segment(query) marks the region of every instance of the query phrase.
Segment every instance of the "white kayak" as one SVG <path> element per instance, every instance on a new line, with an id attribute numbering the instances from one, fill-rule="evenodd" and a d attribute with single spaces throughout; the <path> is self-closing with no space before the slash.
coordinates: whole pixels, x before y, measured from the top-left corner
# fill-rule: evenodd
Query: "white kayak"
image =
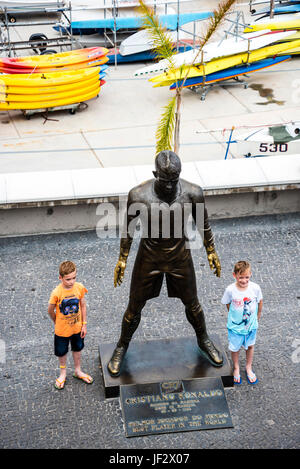
<path id="1" fill-rule="evenodd" d="M 105 9 L 99 8 L 97 2 L 94 6 L 90 8 L 86 8 L 82 9 L 82 6 L 78 6 L 72 8 L 72 23 L 77 21 L 81 22 L 95 20 L 99 19 L 102 20 L 114 19 L 115 15 L 114 9 L 108 8 L 107 10 Z M 116 21 L 120 18 L 128 18 L 133 17 L 138 15 L 135 8 L 131 8 L 127 9 L 124 8 L 119 11 L 116 17 Z M 157 6 L 156 11 L 158 15 L 162 15 L 166 12 L 163 6 Z M 175 9 L 168 8 L 168 14 L 175 14 Z"/>
<path id="2" fill-rule="evenodd" d="M 95 9 L 104 9 L 119 8 L 117 9 L 126 8 L 134 8 L 140 5 L 138 0 L 71 0 L 72 7 L 84 7 L 90 9 L 90 8 Z M 175 0 L 145 0 L 145 4 L 153 8 L 157 5 L 162 6 L 170 4 L 175 4 Z M 180 2 L 186 2 L 191 0 L 180 0 Z"/>
<path id="3" fill-rule="evenodd" d="M 243 34 L 243 39 L 236 40 L 235 38 L 226 39 L 221 42 L 213 42 L 204 46 L 200 54 L 198 48 L 174 55 L 172 61 L 176 69 L 183 65 L 197 64 L 202 62 L 202 59 L 206 63 L 214 59 L 237 54 L 262 48 L 272 43 L 282 40 L 292 34 L 294 31 L 274 32 L 267 30 L 256 32 Z M 139 69 L 135 71 L 135 76 L 136 76 L 166 71 L 169 67 L 169 60 L 164 59 L 156 63 Z"/>
<path id="4" fill-rule="evenodd" d="M 57 6 L 59 7 L 63 6 L 65 4 L 64 0 L 44 0 L 46 1 L 40 0 L 0 0 L 0 9 L 8 8 L 16 8 L 20 9 L 23 8 L 27 9 L 33 7 L 35 8 L 42 7 L 40 8 Z"/>
<path id="5" fill-rule="evenodd" d="M 131 35 L 122 41 L 119 48 L 119 53 L 123 56 L 139 53 L 145 51 L 151 50 L 153 47 L 153 40 L 149 37 L 149 33 L 145 30 L 141 30 Z M 168 31 L 168 36 L 170 37 L 171 41 L 175 43 L 178 40 L 190 39 L 190 35 L 181 30 L 177 31 Z"/>

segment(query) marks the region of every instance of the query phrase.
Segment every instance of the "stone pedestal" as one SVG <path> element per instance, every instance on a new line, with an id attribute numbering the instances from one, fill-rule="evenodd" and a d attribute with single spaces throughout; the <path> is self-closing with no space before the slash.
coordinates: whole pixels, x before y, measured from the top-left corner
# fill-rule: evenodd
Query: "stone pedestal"
<path id="1" fill-rule="evenodd" d="M 119 389 L 120 385 L 151 383 L 156 383 L 169 380 L 185 380 L 197 378 L 221 377 L 224 387 L 233 387 L 233 372 L 226 353 L 217 336 L 212 335 L 211 338 L 216 346 L 223 354 L 224 362 L 222 367 L 214 367 L 207 360 L 201 356 L 197 342 L 196 336 L 144 341 L 131 341 L 123 362 L 120 377 L 112 377 L 107 370 L 107 364 L 110 358 L 117 343 L 100 343 L 99 348 L 100 360 L 101 364 L 106 398 L 114 398 L 119 396 Z"/>

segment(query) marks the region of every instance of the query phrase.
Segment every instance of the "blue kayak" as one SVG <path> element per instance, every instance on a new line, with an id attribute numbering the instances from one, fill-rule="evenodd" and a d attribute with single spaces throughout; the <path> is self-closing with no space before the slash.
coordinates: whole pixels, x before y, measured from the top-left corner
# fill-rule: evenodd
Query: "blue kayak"
<path id="1" fill-rule="evenodd" d="M 116 60 L 117 64 L 123 63 L 127 63 L 152 60 L 156 59 L 156 55 L 153 51 L 149 50 L 148 51 L 144 51 L 137 53 L 124 56 L 118 53 L 116 56 Z M 106 55 L 109 59 L 108 64 L 114 64 L 115 62 L 115 54 L 112 52 L 110 52 Z M 188 46 L 187 45 L 179 47 L 178 52 L 178 53 L 187 51 L 192 49 L 192 46 Z"/>
<path id="2" fill-rule="evenodd" d="M 291 13 L 295 13 L 300 12 L 300 4 L 298 3 L 299 4 L 294 4 L 281 6 L 279 7 L 275 7 L 273 11 L 275 15 L 278 14 Z M 255 16 L 260 15 L 264 15 L 269 16 L 270 12 L 270 10 L 268 7 L 267 9 L 263 9 L 255 12 L 255 13 L 252 14 Z"/>
<path id="3" fill-rule="evenodd" d="M 232 78 L 259 70 L 265 68 L 275 65 L 278 63 L 285 61 L 291 58 L 291 56 L 283 56 L 279 57 L 269 58 L 254 62 L 248 65 L 242 65 L 226 69 L 213 73 L 206 75 L 205 77 L 201 76 L 188 78 L 185 82 L 184 87 L 188 87 L 200 85 L 204 84 L 208 84 L 219 81 Z M 177 82 L 177 86 L 181 86 L 184 80 L 180 80 Z M 173 83 L 170 87 L 171 90 L 176 88 L 176 83 Z"/>
<path id="4" fill-rule="evenodd" d="M 126 29 L 139 29 L 142 25 L 142 18 L 138 16 L 133 16 L 131 17 L 126 17 L 106 18 L 77 21 L 72 21 L 71 25 L 73 33 L 76 34 L 76 31 L 85 31 L 91 29 L 97 31 L 107 29 L 115 30 Z M 203 20 L 213 16 L 213 12 L 193 12 L 189 13 L 181 13 L 178 18 L 178 14 L 172 14 L 160 15 L 159 18 L 161 24 L 170 30 L 174 30 L 178 27 L 190 22 L 198 20 Z M 53 28 L 58 30 L 58 25 Z"/>

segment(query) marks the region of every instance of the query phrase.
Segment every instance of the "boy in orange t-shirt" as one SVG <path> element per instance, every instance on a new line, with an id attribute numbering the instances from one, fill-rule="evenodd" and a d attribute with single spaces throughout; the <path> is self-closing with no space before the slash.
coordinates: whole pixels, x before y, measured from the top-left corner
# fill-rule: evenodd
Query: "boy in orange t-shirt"
<path id="1" fill-rule="evenodd" d="M 59 271 L 59 278 L 61 282 L 52 292 L 50 296 L 48 308 L 48 313 L 55 325 L 54 346 L 55 355 L 59 357 L 60 371 L 60 376 L 56 379 L 55 388 L 60 390 L 64 388 L 66 379 L 66 366 L 67 354 L 70 341 L 73 355 L 74 364 L 75 368 L 74 377 L 82 380 L 89 385 L 93 382 L 92 377 L 82 372 L 80 368 L 81 351 L 84 347 L 84 338 L 87 332 L 86 323 L 86 319 L 87 315 L 86 310 L 85 294 L 88 290 L 80 283 L 76 281 L 76 265 L 70 261 L 65 261 L 60 264 Z"/>

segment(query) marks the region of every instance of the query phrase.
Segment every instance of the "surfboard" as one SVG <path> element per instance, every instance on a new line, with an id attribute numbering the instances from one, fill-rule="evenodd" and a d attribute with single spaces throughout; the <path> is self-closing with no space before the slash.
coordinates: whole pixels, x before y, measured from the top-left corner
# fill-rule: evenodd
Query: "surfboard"
<path id="1" fill-rule="evenodd" d="M 94 76 L 98 76 L 100 72 L 100 67 L 92 67 L 94 68 L 75 70 L 71 71 L 43 73 L 37 74 L 21 74 L 17 75 L 13 74 L 0 75 L 0 86 L 19 86 L 31 87 L 56 86 L 64 84 L 69 84 L 79 82 Z"/>
<path id="2" fill-rule="evenodd" d="M 257 31 L 267 29 L 273 30 L 296 29 L 300 29 L 300 13 L 296 13 L 292 15 L 283 15 L 277 16 L 272 19 L 261 19 L 256 22 L 249 25 L 244 29 L 244 33 L 248 33 L 253 31 Z"/>
<path id="3" fill-rule="evenodd" d="M 55 100 L 44 101 L 32 102 L 0 102 L 0 110 L 15 110 L 45 109 L 49 108 L 62 106 L 70 104 L 80 103 L 91 99 L 95 97 L 99 94 L 101 86 L 99 85 L 97 88 L 91 92 L 84 95 L 84 94 L 80 93 L 76 95 L 66 98 Z"/>
<path id="4" fill-rule="evenodd" d="M 279 53 L 285 51 L 288 55 L 288 50 L 300 46 L 300 40 L 296 41 L 277 44 L 253 51 L 249 53 L 243 53 L 231 56 L 213 60 L 204 65 L 190 66 L 192 67 L 182 66 L 174 72 L 170 71 L 148 79 L 157 86 L 168 86 L 177 80 L 181 80 L 185 78 L 189 78 L 206 75 L 239 65 L 248 63 L 252 63 L 266 58 L 275 56 Z"/>
<path id="5" fill-rule="evenodd" d="M 269 30 L 264 30 L 264 31 L 245 34 L 243 40 L 228 39 L 221 42 L 214 42 L 208 45 L 203 48 L 203 57 L 204 63 L 220 57 L 229 56 L 249 50 L 255 50 L 277 41 L 286 39 L 294 33 L 290 31 L 284 32 L 272 32 Z M 202 62 L 202 51 L 200 54 L 198 48 L 190 51 L 174 55 L 172 59 L 175 68 L 185 65 L 192 64 L 196 58 L 196 63 Z M 135 76 L 144 75 L 157 72 L 161 72 L 167 70 L 169 66 L 169 61 L 165 59 L 135 71 Z"/>
<path id="6" fill-rule="evenodd" d="M 190 78 L 187 79 L 183 87 L 186 88 L 199 85 L 212 83 L 225 80 L 247 74 L 276 65 L 277 64 L 288 60 L 292 57 L 288 56 L 284 56 L 282 57 L 270 58 L 255 62 L 251 64 L 238 66 L 207 75 L 205 77 L 201 76 Z M 176 83 L 173 83 L 170 87 L 171 90 L 176 88 Z M 181 86 L 184 80 L 177 82 L 177 86 Z"/>

